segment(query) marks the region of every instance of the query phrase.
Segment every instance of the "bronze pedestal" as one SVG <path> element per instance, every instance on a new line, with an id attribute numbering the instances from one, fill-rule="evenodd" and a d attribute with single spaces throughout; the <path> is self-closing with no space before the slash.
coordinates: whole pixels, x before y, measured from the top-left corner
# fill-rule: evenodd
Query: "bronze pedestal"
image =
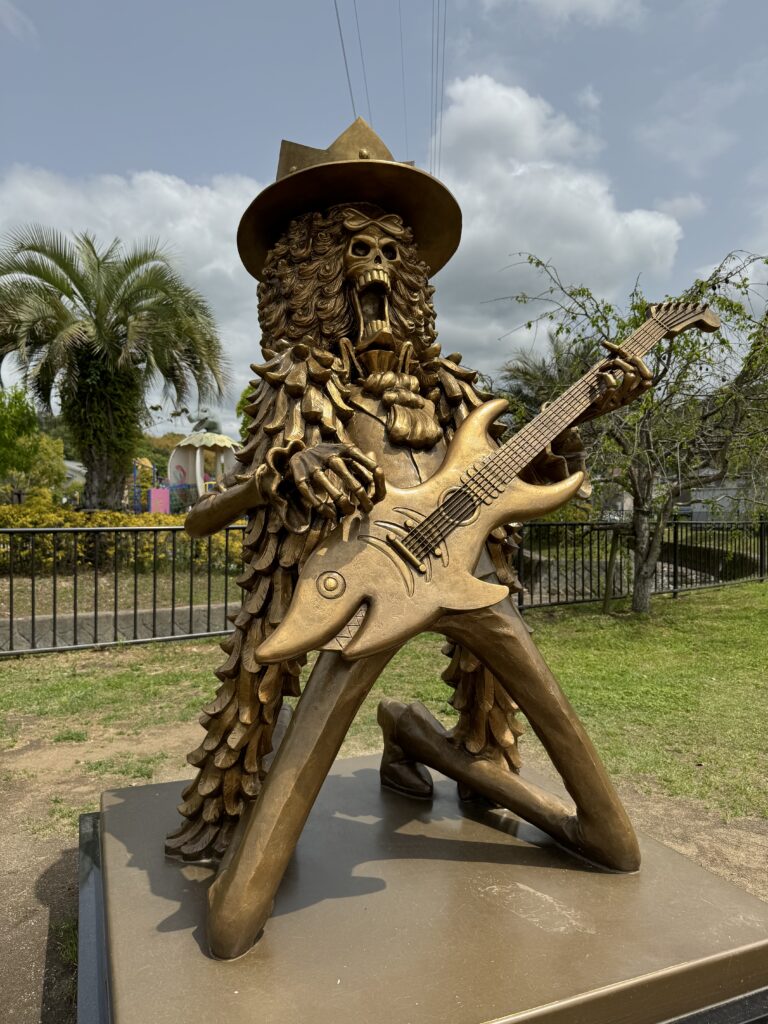
<path id="1" fill-rule="evenodd" d="M 279 890 L 271 920 L 260 941 L 241 960 L 221 962 L 206 956 L 205 913 L 211 869 L 166 863 L 159 842 L 179 785 L 146 786 L 105 793 L 101 825 L 107 938 L 113 1024 L 183 1021 L 271 1022 L 365 1022 L 369 1024 L 474 1024 L 500 1020 L 579 1024 L 657 1024 L 768 985 L 768 906 L 655 842 L 641 837 L 643 871 L 613 876 L 578 863 L 535 828 L 499 811 L 469 817 L 456 800 L 455 785 L 437 776 L 433 803 L 413 801 L 379 789 L 377 757 L 338 761 L 322 789 Z"/>

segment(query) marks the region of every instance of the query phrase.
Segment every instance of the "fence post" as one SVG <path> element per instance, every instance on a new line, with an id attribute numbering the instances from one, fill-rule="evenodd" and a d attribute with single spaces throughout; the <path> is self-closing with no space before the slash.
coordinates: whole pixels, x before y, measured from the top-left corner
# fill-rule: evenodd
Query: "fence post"
<path id="1" fill-rule="evenodd" d="M 516 563 L 517 561 L 517 572 L 518 582 L 521 587 L 517 595 L 517 603 L 519 611 L 522 612 L 524 608 L 524 604 L 523 573 L 524 537 L 522 525 L 520 527 L 518 533 L 519 538 L 518 545 Z"/>
<path id="2" fill-rule="evenodd" d="M 608 614 L 613 596 L 613 582 L 617 557 L 618 553 L 620 533 L 620 528 L 618 525 L 613 527 L 612 531 L 611 544 L 606 572 L 605 588 L 602 609 L 602 614 Z"/>
<path id="3" fill-rule="evenodd" d="M 673 521 L 673 568 L 672 595 L 675 600 L 678 596 L 679 582 L 679 527 L 678 514 L 674 512 Z"/>
<path id="4" fill-rule="evenodd" d="M 768 570 L 768 519 L 761 515 L 759 525 L 759 581 L 764 583 Z"/>

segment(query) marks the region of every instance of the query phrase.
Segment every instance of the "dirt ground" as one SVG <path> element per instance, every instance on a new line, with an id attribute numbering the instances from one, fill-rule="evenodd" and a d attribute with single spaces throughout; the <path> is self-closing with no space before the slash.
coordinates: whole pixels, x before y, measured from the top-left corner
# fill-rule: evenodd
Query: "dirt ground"
<path id="1" fill-rule="evenodd" d="M 113 775 L 103 767 L 118 756 L 132 755 L 135 763 L 166 755 L 154 768 L 153 781 L 180 779 L 192 773 L 185 763 L 186 752 L 199 743 L 200 729 L 196 724 L 144 730 L 140 736 L 104 733 L 97 741 L 55 743 L 39 732 L 39 722 L 23 723 L 18 745 L 3 754 L 0 772 L 0 834 L 3 838 L 0 886 L 4 895 L 0 925 L 0 1019 L 9 1024 L 71 1024 L 75 1019 L 76 970 L 72 950 L 78 898 L 76 821 L 78 812 L 96 808 L 101 790 L 146 781 Z M 760 898 L 768 902 L 768 821 L 751 817 L 727 822 L 699 801 L 668 797 L 648 786 L 620 784 L 619 789 L 637 828 Z M 541 753 L 532 748 L 527 760 L 545 774 L 552 769 L 543 763 Z M 85 762 L 102 762 L 98 769 Z"/>

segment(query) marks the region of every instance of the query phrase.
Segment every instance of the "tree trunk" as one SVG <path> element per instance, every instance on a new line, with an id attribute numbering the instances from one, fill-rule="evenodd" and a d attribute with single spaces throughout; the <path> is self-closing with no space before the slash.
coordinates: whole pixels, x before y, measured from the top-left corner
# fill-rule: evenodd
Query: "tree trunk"
<path id="1" fill-rule="evenodd" d="M 97 453 L 86 464 L 86 480 L 83 494 L 82 507 L 89 509 L 101 509 L 118 510 L 122 509 L 126 480 L 130 473 L 130 466 L 120 466 L 112 454 Z"/>
<path id="2" fill-rule="evenodd" d="M 651 527 L 650 514 L 646 507 L 635 504 L 633 515 L 634 551 L 634 564 L 632 606 L 632 612 L 646 613 L 650 612 L 650 601 L 655 564 L 655 557 L 650 565 L 651 543 Z"/>
<path id="3" fill-rule="evenodd" d="M 653 474 L 642 470 L 636 470 L 633 478 L 636 485 L 633 500 L 634 570 L 632 604 L 632 612 L 649 613 L 656 567 L 660 554 L 666 526 L 670 519 L 678 493 L 677 487 L 670 487 L 661 505 L 657 505 L 658 512 L 652 521 L 652 514 L 655 478 Z"/>
<path id="4" fill-rule="evenodd" d="M 636 569 L 633 582 L 632 607 L 632 611 L 638 613 L 650 613 L 650 599 L 652 594 L 653 580 L 653 567 L 649 573 L 646 566 L 641 566 L 639 571 Z"/>

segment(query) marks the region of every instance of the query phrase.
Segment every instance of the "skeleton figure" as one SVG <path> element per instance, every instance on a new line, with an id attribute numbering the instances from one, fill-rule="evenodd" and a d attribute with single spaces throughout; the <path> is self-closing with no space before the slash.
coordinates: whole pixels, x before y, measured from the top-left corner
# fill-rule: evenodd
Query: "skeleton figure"
<path id="1" fill-rule="evenodd" d="M 242 607 L 223 646 L 227 658 L 217 671 L 222 684 L 201 718 L 207 735 L 188 760 L 200 771 L 183 793 L 181 828 L 167 839 L 167 853 L 192 859 L 224 857 L 210 893 L 209 941 L 216 956 L 229 957 L 245 952 L 268 917 L 275 892 L 313 802 L 358 707 L 394 651 L 353 661 L 343 660 L 344 635 L 321 652 L 281 746 L 289 715 L 282 698 L 300 696 L 299 678 L 305 659 L 270 665 L 257 663 L 253 653 L 285 617 L 301 566 L 323 537 L 345 516 L 370 510 L 388 482 L 411 487 L 434 474 L 457 427 L 485 398 L 457 354 L 443 357 L 437 343 L 429 273 L 450 256 L 459 234 L 433 253 L 405 217 L 368 200 L 386 189 L 371 163 L 372 184 L 359 201 L 320 205 L 320 199 L 351 189 L 344 180 L 332 187 L 320 175 L 317 198 L 304 186 L 301 201 L 319 204 L 293 218 L 274 243 L 254 254 L 241 225 L 240 254 L 257 269 L 263 354 L 246 411 L 253 417 L 247 443 L 238 455 L 243 470 L 219 492 L 202 497 L 187 518 L 188 532 L 203 537 L 246 513 Z M 452 701 L 460 716 L 449 734 L 420 706 L 383 701 L 378 713 L 385 740 L 381 783 L 412 797 L 430 797 L 431 779 L 422 761 L 458 779 L 463 798 L 478 794 L 526 816 L 581 854 L 617 870 L 634 870 L 640 862 L 633 830 L 585 732 L 534 645 L 511 600 L 499 606 L 438 621 L 434 627 L 446 635 L 449 663 L 442 677 L 454 690 Z M 576 816 L 518 777 L 518 701 L 550 754 L 576 804 Z M 315 163 L 287 180 L 369 160 L 368 148 L 380 154 L 375 166 L 392 160 L 365 122 L 358 121 Z M 474 574 L 519 589 L 511 564 L 516 538 L 510 527 L 490 536 Z M 584 461 L 577 436 L 572 430 L 527 469 L 530 481 L 563 479 Z M 617 354 L 615 364 L 622 374 L 588 412 L 590 416 L 631 400 L 646 387 L 646 368 Z M 277 192 L 271 203 L 258 201 L 261 214 L 288 202 Z M 413 198 L 401 196 L 400 208 L 419 220 Z M 405 165 L 393 165 L 413 175 L 423 174 Z"/>

